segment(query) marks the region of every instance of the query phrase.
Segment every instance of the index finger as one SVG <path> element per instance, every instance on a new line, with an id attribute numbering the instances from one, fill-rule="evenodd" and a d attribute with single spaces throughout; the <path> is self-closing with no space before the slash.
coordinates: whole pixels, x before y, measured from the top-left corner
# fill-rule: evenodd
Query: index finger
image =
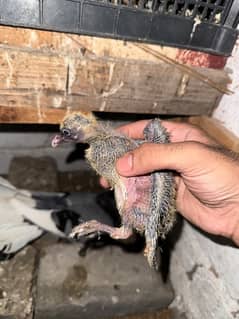
<path id="1" fill-rule="evenodd" d="M 143 131 L 146 126 L 149 122 L 151 120 L 140 120 L 142 121 L 138 121 L 122 126 L 116 129 L 122 133 L 123 133 L 131 138 L 136 139 L 143 139 L 144 137 Z"/>
<path id="2" fill-rule="evenodd" d="M 161 122 L 169 134 L 170 136 L 171 142 L 192 141 L 196 141 L 207 144 L 211 144 L 216 141 L 213 141 L 201 130 L 193 125 L 187 123 L 172 121 L 162 120 Z M 143 131 L 146 126 L 151 120 L 142 120 L 135 122 L 117 128 L 117 130 L 134 139 L 143 139 L 144 137 Z"/>
<path id="3" fill-rule="evenodd" d="M 166 129 L 170 136 L 173 142 L 183 141 L 188 139 L 187 138 L 188 132 L 192 130 L 192 129 L 197 130 L 196 127 L 195 127 L 190 124 L 171 121 L 164 120 L 160 120 L 162 125 Z M 151 120 L 140 120 L 142 121 L 138 121 L 122 126 L 118 127 L 117 130 L 134 139 L 141 139 L 145 138 L 143 133 L 144 129 Z"/>
<path id="4" fill-rule="evenodd" d="M 212 145 L 217 144 L 214 140 L 207 135 L 203 130 L 196 126 L 188 123 L 183 122 L 169 121 L 161 121 L 162 124 L 168 132 L 169 133 L 171 142 L 172 142 L 195 141 L 200 143 Z"/>

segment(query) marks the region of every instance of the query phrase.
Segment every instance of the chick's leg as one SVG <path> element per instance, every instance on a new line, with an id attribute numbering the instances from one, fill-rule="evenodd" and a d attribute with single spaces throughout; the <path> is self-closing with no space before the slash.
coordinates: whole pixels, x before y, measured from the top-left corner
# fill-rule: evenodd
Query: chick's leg
<path id="1" fill-rule="evenodd" d="M 70 237 L 74 238 L 78 238 L 84 236 L 97 232 L 101 232 L 108 233 L 112 239 L 126 239 L 130 237 L 133 234 L 132 229 L 125 226 L 117 227 L 112 227 L 108 225 L 104 224 L 101 223 L 95 220 L 91 220 L 91 221 L 86 222 L 79 225 L 75 227 L 72 231 L 70 235 Z"/>
<path id="2" fill-rule="evenodd" d="M 169 141 L 169 135 L 166 130 L 162 125 L 160 120 L 158 119 L 153 119 L 155 120 L 151 120 L 145 128 L 144 131 L 144 136 L 147 141 L 155 143 L 168 143 Z"/>
<path id="3" fill-rule="evenodd" d="M 144 250 L 144 255 L 147 257 L 149 265 L 154 269 L 157 270 L 159 269 L 160 259 L 160 252 L 157 243 L 158 240 L 157 235 L 156 235 L 151 238 L 152 237 L 148 237 L 148 235 L 147 230 L 145 234 L 146 238 L 146 246 Z"/>

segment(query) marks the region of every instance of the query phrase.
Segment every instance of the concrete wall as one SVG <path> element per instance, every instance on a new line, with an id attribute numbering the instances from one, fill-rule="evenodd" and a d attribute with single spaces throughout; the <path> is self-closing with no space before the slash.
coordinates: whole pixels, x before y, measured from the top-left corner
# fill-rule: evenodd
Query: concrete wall
<path id="1" fill-rule="evenodd" d="M 59 133 L 58 129 L 57 127 L 55 132 L 37 132 L 35 131 L 29 132 L 23 129 L 20 130 L 20 132 L 11 132 L 11 125 L 8 126 L 9 130 L 0 125 L 0 174 L 7 174 L 10 162 L 13 157 L 18 156 L 31 156 L 36 157 L 45 156 L 49 156 L 55 159 L 57 163 L 59 171 L 67 171 L 83 169 L 89 168 L 85 161 L 81 160 L 70 163 L 66 163 L 66 159 L 69 154 L 74 150 L 74 144 L 63 144 L 59 147 L 54 149 L 51 146 L 51 141 L 54 136 Z M 108 122 L 113 126 L 120 126 L 129 122 L 125 120 L 105 120 L 106 124 Z"/>
<path id="2" fill-rule="evenodd" d="M 11 125 L 8 126 L 9 130 L 8 132 L 5 127 L 0 125 L 0 174 L 7 174 L 11 160 L 14 156 L 33 156 L 31 157 L 49 156 L 55 159 L 57 163 L 58 169 L 61 171 L 69 171 L 89 168 L 89 167 L 84 160 L 75 161 L 71 163 L 66 163 L 66 158 L 75 148 L 73 144 L 63 144 L 59 147 L 54 149 L 51 145 L 52 138 L 59 133 L 58 127 L 52 133 L 52 128 L 43 132 L 39 132 L 33 131 L 29 132 L 29 128 L 26 126 L 20 129 L 19 128 L 19 132 L 11 131 Z M 105 120 L 106 123 L 110 122 L 111 125 L 115 126 L 119 126 L 128 122 L 125 120 L 117 121 L 119 120 Z"/>
<path id="3" fill-rule="evenodd" d="M 232 95 L 224 95 L 218 107 L 214 112 L 213 116 L 222 122 L 227 128 L 233 132 L 239 137 L 239 40 L 238 40 L 231 57 L 228 60 L 226 67 L 230 70 L 232 79 L 231 89 L 235 93 Z"/>
<path id="4" fill-rule="evenodd" d="M 239 318 L 239 275 L 238 271 L 239 263 L 239 248 L 232 247 L 219 244 L 210 239 L 206 236 L 193 228 L 190 224 L 185 222 L 180 239 L 177 243 L 172 256 L 171 265 L 171 281 L 176 294 L 176 307 L 182 307 L 188 319 L 234 319 Z"/>
<path id="5" fill-rule="evenodd" d="M 190 319 L 234 319 L 239 318 L 239 248 L 223 245 L 215 242 L 191 226 L 191 225 L 185 221 L 181 236 L 176 245 L 172 255 L 171 266 L 171 280 L 176 293 L 174 305 L 181 309 L 186 313 L 186 317 Z M 231 58 L 228 59 L 227 68 L 230 68 L 232 79 L 231 89 L 234 91 L 234 95 L 224 96 L 214 113 L 213 116 L 219 120 L 230 130 L 239 136 L 239 42 L 237 44 Z"/>
<path id="6" fill-rule="evenodd" d="M 11 159 L 15 156 L 31 156 L 35 157 L 44 156 L 50 156 L 54 158 L 57 162 L 58 168 L 62 171 L 78 169 L 84 164 L 82 161 L 79 165 L 78 161 L 71 164 L 66 164 L 65 161 L 69 153 L 73 150 L 73 146 L 68 144 L 55 149 L 51 148 L 51 140 L 55 133 L 31 132 L 17 132 L 19 133 L 11 132 L 0 132 L 0 174 L 7 174 L 9 166 Z"/>

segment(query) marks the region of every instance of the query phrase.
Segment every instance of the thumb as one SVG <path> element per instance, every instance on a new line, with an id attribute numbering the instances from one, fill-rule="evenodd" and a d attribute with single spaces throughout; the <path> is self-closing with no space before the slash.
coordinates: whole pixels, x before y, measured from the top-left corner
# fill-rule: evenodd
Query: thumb
<path id="1" fill-rule="evenodd" d="M 161 170 L 166 169 L 175 170 L 181 173 L 186 173 L 188 169 L 202 164 L 202 161 L 205 156 L 205 151 L 211 153 L 209 149 L 207 151 L 207 147 L 200 143 L 196 142 L 179 142 L 181 143 L 158 144 L 147 143 L 143 144 L 132 152 L 128 153 L 118 160 L 116 164 L 116 167 L 119 174 L 125 176 L 132 176 L 145 174 L 157 170 Z"/>

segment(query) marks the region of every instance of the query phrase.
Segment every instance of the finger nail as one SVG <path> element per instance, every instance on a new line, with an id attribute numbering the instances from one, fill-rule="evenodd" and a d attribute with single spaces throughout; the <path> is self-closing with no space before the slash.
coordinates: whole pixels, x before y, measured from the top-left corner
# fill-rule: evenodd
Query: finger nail
<path id="1" fill-rule="evenodd" d="M 128 154 L 124 156 L 117 161 L 117 169 L 119 172 L 120 173 L 127 173 L 132 171 L 133 167 L 133 154 L 131 153 L 129 154 Z"/>

